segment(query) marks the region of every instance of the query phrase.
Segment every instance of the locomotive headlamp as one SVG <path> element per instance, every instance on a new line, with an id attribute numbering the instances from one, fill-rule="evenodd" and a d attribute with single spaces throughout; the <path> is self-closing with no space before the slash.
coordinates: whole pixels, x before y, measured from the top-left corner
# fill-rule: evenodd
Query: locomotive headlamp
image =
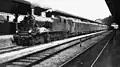
<path id="1" fill-rule="evenodd" d="M 30 33 L 33 31 L 31 30 L 27 31 Z"/>
<path id="2" fill-rule="evenodd" d="M 16 33 L 18 33 L 18 30 L 16 30 Z"/>

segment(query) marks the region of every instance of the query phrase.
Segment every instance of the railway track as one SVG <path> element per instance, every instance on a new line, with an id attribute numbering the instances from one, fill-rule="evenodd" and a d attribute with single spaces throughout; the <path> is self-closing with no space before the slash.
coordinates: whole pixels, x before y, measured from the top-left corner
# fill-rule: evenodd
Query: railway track
<path id="1" fill-rule="evenodd" d="M 52 57 L 50 56 L 56 55 L 56 54 L 61 52 L 67 49 L 80 43 L 81 40 L 82 42 L 87 40 L 91 38 L 92 37 L 98 36 L 98 34 L 94 35 L 95 36 L 92 35 L 89 37 L 81 39 L 82 40 L 79 39 L 71 41 L 61 44 L 58 45 L 44 50 L 40 51 L 38 51 L 34 53 L 27 55 L 21 57 L 14 60 L 3 63 L 2 65 L 6 67 L 29 67 L 34 65 L 40 62 L 41 62 L 46 59 Z M 99 35 L 102 34 L 101 32 Z"/>
<path id="2" fill-rule="evenodd" d="M 4 47 L 0 48 L 0 50 L 4 50 L 8 48 L 12 48 L 17 46 L 15 45 L 10 45 L 12 46 Z"/>
<path id="3" fill-rule="evenodd" d="M 81 41 L 78 40 L 73 42 L 72 42 L 62 45 L 52 48 L 45 50 L 41 52 L 42 51 L 28 55 L 15 60 L 8 62 L 7 65 L 12 67 L 16 67 L 16 65 L 20 67 L 20 66 L 23 67 L 29 67 L 38 63 L 41 61 L 42 61 L 58 53 L 62 52 L 62 51 L 71 47 L 79 43 Z M 5 65 L 6 65 L 6 64 L 5 63 Z"/>
<path id="4" fill-rule="evenodd" d="M 0 50 L 0 54 L 6 53 L 19 50 L 27 48 L 28 47 L 18 46 L 14 45 L 14 46 L 7 47 L 5 48 L 1 48 Z"/>
<path id="5" fill-rule="evenodd" d="M 101 57 L 102 53 L 103 53 L 110 42 L 115 36 L 116 32 L 114 33 L 113 34 L 110 38 L 106 43 L 102 49 L 97 56 L 93 62 L 90 67 L 94 67 L 100 57 Z"/>
<path id="6" fill-rule="evenodd" d="M 107 40 L 105 40 L 104 46 L 101 48 L 102 45 L 103 45 L 103 42 L 102 45 L 99 46 L 99 47 L 97 46 L 97 48 L 94 48 L 94 47 L 93 48 L 90 48 L 89 47 L 86 49 L 85 50 L 87 50 L 87 53 L 84 53 L 84 54 L 83 53 L 79 53 L 77 55 L 72 58 L 68 60 L 66 62 L 61 65 L 59 67 L 74 67 L 75 66 L 75 67 L 93 67 L 94 65 L 97 62 L 97 60 L 100 56 L 104 49 L 105 49 L 105 48 L 113 37 L 113 34 L 112 35 L 110 34 L 108 36 L 106 36 L 107 37 Z M 93 53 L 91 51 L 95 51 L 95 49 L 97 50 L 98 49 L 99 50 L 99 53 L 97 53 L 95 54 L 95 52 Z M 85 60 L 87 56 L 88 57 L 88 54 L 91 57 L 91 59 L 88 59 L 88 61 L 87 60 Z M 104 40 L 104 38 L 99 41 L 100 41 L 94 44 L 97 44 Z M 95 55 L 94 58 L 91 57 L 91 55 L 93 55 L 94 54 Z M 87 49 L 90 49 L 90 51 L 87 50 Z M 94 45 L 89 46 L 91 47 L 91 46 L 94 46 Z M 110 38 L 108 39 L 108 37 Z M 96 55 L 96 54 L 98 54 Z M 78 60 L 78 59 L 80 59 Z M 96 47 L 96 46 L 95 46 Z M 92 49 L 93 49 L 93 50 Z M 91 54 L 90 53 L 91 53 Z M 82 54 L 83 54 L 83 55 Z M 90 54 L 90 55 L 89 54 Z M 82 56 L 81 55 L 82 55 Z M 84 62 L 83 62 L 84 61 Z M 89 62 L 88 61 L 89 61 Z M 75 63 L 76 62 L 76 63 Z M 75 65 L 74 65 L 75 64 Z"/>

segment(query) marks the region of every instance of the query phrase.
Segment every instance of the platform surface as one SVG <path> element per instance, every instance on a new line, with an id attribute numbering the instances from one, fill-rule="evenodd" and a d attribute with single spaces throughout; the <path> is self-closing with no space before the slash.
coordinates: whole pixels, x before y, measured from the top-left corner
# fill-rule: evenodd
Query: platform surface
<path id="1" fill-rule="evenodd" d="M 112 39 L 107 47 L 101 55 L 101 56 L 98 60 L 93 67 L 120 67 L 120 30 L 116 30 L 116 33 L 114 38 Z"/>
<path id="2" fill-rule="evenodd" d="M 12 46 L 16 44 L 13 44 L 11 40 L 13 39 L 13 35 L 0 35 L 0 49 L 3 48 L 11 47 Z"/>

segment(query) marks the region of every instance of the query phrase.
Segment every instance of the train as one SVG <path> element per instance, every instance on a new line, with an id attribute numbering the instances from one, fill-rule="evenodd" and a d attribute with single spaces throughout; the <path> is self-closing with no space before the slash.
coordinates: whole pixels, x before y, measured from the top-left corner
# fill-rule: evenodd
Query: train
<path id="1" fill-rule="evenodd" d="M 92 23 L 87 21 L 80 21 L 82 20 L 77 21 L 73 20 L 75 18 L 70 19 L 72 18 L 67 18 L 60 16 L 58 17 L 52 18 L 48 18 L 52 20 L 53 21 L 47 21 L 49 20 L 43 21 L 38 21 L 32 18 L 30 18 L 26 21 L 24 21 L 25 19 L 18 24 L 18 29 L 17 33 L 13 36 L 14 40 L 14 41 L 17 45 L 24 46 L 31 46 L 39 44 L 42 44 L 54 41 L 68 38 L 72 37 L 86 34 L 95 32 L 103 30 L 107 30 L 109 28 L 107 27 L 109 26 L 96 23 Z M 31 20 L 32 19 L 34 20 Z"/>
<path id="2" fill-rule="evenodd" d="M 9 27 L 7 27 L 8 30 L 5 29 L 6 31 L 1 31 L 7 33 L 8 34 L 10 32 L 11 33 L 13 34 L 13 39 L 12 39 L 12 42 L 16 43 L 16 45 L 19 45 L 19 46 L 34 46 L 34 45 L 38 45 L 38 44 L 44 44 L 44 43 L 48 43 L 48 42 L 56 41 L 56 40 L 62 40 L 62 39 L 66 39 L 66 38 L 74 37 L 74 36 L 80 36 L 80 35 L 88 34 L 89 33 L 97 32 L 97 31 L 106 30 L 109 28 L 107 25 L 99 24 L 99 23 L 94 23 L 94 21 L 89 21 L 88 19 L 83 19 L 81 20 L 81 18 L 78 17 L 76 17 L 69 14 L 67 14 L 63 12 L 62 13 L 60 13 L 56 11 L 57 13 L 53 12 L 52 14 L 54 15 L 54 17 L 49 17 L 49 19 L 51 19 L 52 21 L 49 21 L 45 19 L 48 18 L 47 16 L 49 16 L 50 14 L 49 14 L 50 12 L 49 11 L 45 18 L 44 17 L 45 21 L 39 21 L 39 20 L 36 20 L 36 18 L 34 14 L 38 14 L 38 15 L 41 15 L 41 12 L 45 12 L 45 11 L 48 11 L 49 9 L 41 8 L 41 7 L 32 4 L 23 0 L 21 1 L 18 0 L 0 0 L 0 12 L 5 12 L 5 13 L 9 13 L 15 16 L 15 18 L 13 19 L 13 21 L 11 25 L 11 22 L 9 22 L 9 20 L 6 21 L 5 22 L 4 24 L 5 24 L 4 28 L 7 28 L 5 27 L 8 24 Z M 18 23 L 18 18 L 20 15 L 24 15 L 24 19 L 20 23 Z M 6 32 L 7 31 L 10 30 L 9 32 Z M 9 17 L 6 18 L 9 19 Z M 4 9 L 3 7 L 5 7 Z M 9 30 L 8 28 L 10 28 Z M 3 28 L 0 28 L 3 29 Z M 13 29 L 14 29 L 14 32 Z"/>

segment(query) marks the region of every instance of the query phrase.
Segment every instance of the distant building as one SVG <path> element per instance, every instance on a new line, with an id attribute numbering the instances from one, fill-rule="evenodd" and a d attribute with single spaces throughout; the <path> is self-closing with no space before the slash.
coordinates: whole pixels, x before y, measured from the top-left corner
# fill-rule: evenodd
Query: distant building
<path id="1" fill-rule="evenodd" d="M 101 23 L 102 23 L 102 19 L 97 19 L 94 21 Z"/>
<path id="2" fill-rule="evenodd" d="M 120 28 L 118 27 L 120 26 L 115 23 L 112 23 L 111 26 L 112 26 L 116 29 Z"/>

